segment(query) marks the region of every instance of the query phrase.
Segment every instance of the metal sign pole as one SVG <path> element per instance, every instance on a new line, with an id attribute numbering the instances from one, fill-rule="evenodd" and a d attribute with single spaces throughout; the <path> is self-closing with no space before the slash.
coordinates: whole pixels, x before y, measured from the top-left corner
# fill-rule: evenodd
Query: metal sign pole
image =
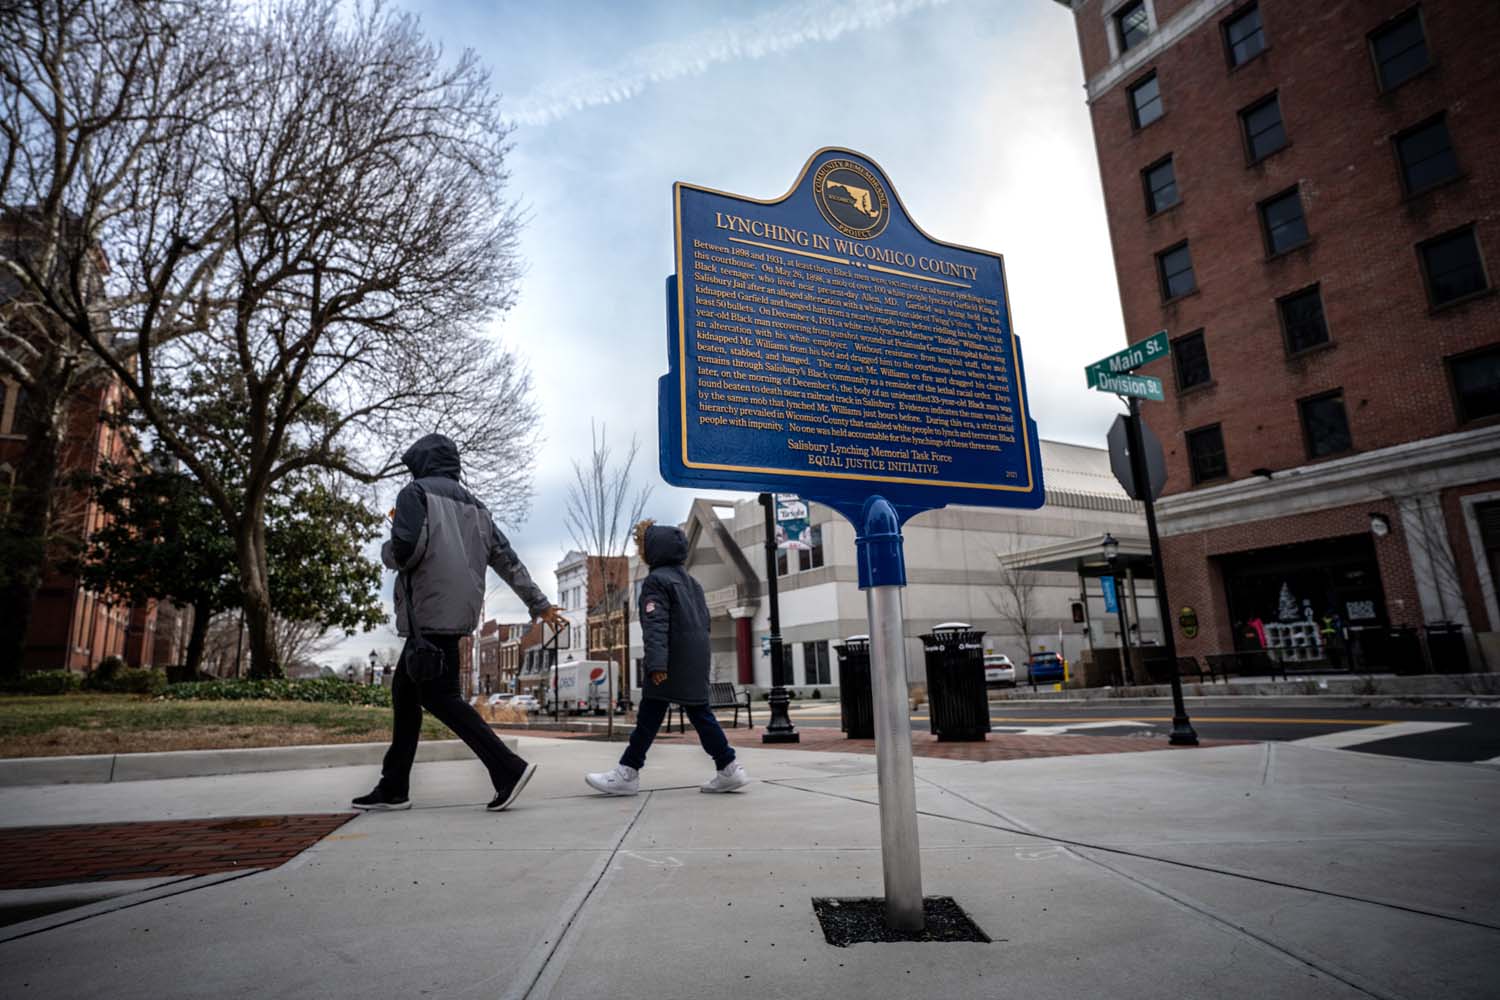
<path id="1" fill-rule="evenodd" d="M 1173 702 L 1173 726 L 1169 739 L 1170 744 L 1196 746 L 1199 741 L 1186 710 L 1178 667 L 1174 623 L 1172 618 L 1152 493 L 1147 472 L 1138 401 L 1133 397 L 1129 401 L 1129 437 L 1131 460 L 1135 481 L 1141 485 L 1141 494 L 1155 576 L 1154 587 L 1162 630 Z"/>
<path id="2" fill-rule="evenodd" d="M 858 538 L 860 587 L 867 591 L 882 850 L 887 922 L 894 930 L 922 930 L 924 923 L 920 852 L 912 759 L 907 661 L 901 595 L 906 580 L 899 518 L 892 504 L 877 496 L 867 501 Z"/>

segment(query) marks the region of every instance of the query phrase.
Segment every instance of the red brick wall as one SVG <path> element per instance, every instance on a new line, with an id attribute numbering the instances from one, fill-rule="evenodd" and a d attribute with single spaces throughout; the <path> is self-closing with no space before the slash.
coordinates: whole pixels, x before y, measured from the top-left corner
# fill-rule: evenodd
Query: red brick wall
<path id="1" fill-rule="evenodd" d="M 1142 408 L 1169 453 L 1168 494 L 1190 489 L 1184 431 L 1218 421 L 1223 429 L 1232 479 L 1259 467 L 1283 469 L 1307 463 L 1297 399 L 1342 387 L 1355 449 L 1368 450 L 1458 429 L 1443 357 L 1500 340 L 1500 295 L 1430 311 L 1414 244 L 1472 221 L 1494 285 L 1500 281 L 1500 75 L 1493 42 L 1500 37 L 1500 4 L 1429 0 L 1422 4 L 1433 68 L 1385 96 L 1378 93 L 1365 36 L 1373 27 L 1410 6 L 1410 0 L 1362 0 L 1309 5 L 1291 0 L 1260 0 L 1269 51 L 1232 72 L 1226 66 L 1219 24 L 1235 8 L 1227 7 L 1129 79 L 1156 70 L 1167 114 L 1138 133 L 1131 127 L 1124 84 L 1099 97 L 1092 112 L 1127 331 L 1133 341 L 1165 326 L 1175 336 L 1203 328 L 1216 383 L 1178 396 L 1169 363 L 1151 369 L 1167 383 L 1167 402 Z M 1411 201 L 1404 201 L 1390 135 L 1445 109 L 1463 178 Z M 1319 281 L 1333 347 L 1296 359 L 1286 358 L 1275 299 Z M 1311 243 L 1277 259 L 1267 260 L 1256 203 L 1299 182 Z M 1246 166 L 1237 111 L 1273 90 L 1278 91 L 1290 145 L 1253 168 Z M 1154 253 L 1189 238 L 1199 291 L 1165 307 L 1158 290 Z M 1147 220 L 1139 171 L 1169 153 L 1173 154 L 1182 204 Z M 1104 37 L 1096 1 L 1077 16 L 1085 64 L 1092 76 Z"/>
<path id="2" fill-rule="evenodd" d="M 1168 586 L 1174 615 L 1185 605 L 1196 608 L 1200 625 L 1199 635 L 1190 640 L 1177 631 L 1180 655 L 1199 656 L 1234 649 L 1226 597 L 1214 557 L 1259 548 L 1294 544 L 1331 537 L 1368 533 L 1371 513 L 1384 513 L 1397 530 L 1374 541 L 1387 613 L 1393 625 L 1413 625 L 1422 623 L 1421 607 L 1404 537 L 1400 530 L 1400 514 L 1393 502 L 1377 501 L 1276 519 L 1250 522 L 1193 534 L 1162 538 L 1164 564 L 1169 568 Z"/>

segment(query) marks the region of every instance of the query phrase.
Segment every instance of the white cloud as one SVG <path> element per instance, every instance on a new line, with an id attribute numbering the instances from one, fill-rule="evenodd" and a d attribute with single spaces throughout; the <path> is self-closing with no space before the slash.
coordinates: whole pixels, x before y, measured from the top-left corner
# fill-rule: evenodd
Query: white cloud
<path id="1" fill-rule="evenodd" d="M 563 80 L 517 98 L 509 111 L 513 120 L 522 125 L 542 126 L 587 108 L 619 103 L 637 96 L 650 86 L 682 77 L 704 74 L 713 65 L 747 59 L 758 59 L 812 43 L 832 41 L 849 32 L 878 28 L 916 11 L 944 4 L 949 0 L 822 0 L 785 5 L 757 16 L 701 30 L 686 37 L 644 46 L 633 51 L 621 63 L 604 70 Z"/>

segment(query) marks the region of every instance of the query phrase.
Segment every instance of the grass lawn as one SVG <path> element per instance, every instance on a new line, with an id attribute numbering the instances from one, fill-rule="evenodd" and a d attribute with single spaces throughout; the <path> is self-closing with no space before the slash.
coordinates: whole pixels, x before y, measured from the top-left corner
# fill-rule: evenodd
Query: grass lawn
<path id="1" fill-rule="evenodd" d="M 54 696 L 0 696 L 0 757 L 22 757 L 384 741 L 391 736 L 391 709 L 385 708 L 285 701 L 159 701 L 141 696 L 102 694 Z M 423 738 L 452 739 L 451 732 L 429 715 L 424 716 Z"/>

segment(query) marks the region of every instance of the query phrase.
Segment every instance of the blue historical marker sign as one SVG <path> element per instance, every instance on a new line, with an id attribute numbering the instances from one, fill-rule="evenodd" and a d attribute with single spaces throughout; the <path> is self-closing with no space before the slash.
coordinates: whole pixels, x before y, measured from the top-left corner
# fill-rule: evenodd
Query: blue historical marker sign
<path id="1" fill-rule="evenodd" d="M 1011 327 L 1002 256 L 932 239 L 912 221 L 883 171 L 865 156 L 832 147 L 815 153 L 788 193 L 771 201 L 741 197 L 685 183 L 673 185 L 677 273 L 667 281 L 671 367 L 659 386 L 661 474 L 674 485 L 794 493 L 852 513 L 873 494 L 885 497 L 905 515 L 954 503 L 1036 508 L 1045 500 L 1037 433 L 1027 407 L 1020 345 Z"/>

